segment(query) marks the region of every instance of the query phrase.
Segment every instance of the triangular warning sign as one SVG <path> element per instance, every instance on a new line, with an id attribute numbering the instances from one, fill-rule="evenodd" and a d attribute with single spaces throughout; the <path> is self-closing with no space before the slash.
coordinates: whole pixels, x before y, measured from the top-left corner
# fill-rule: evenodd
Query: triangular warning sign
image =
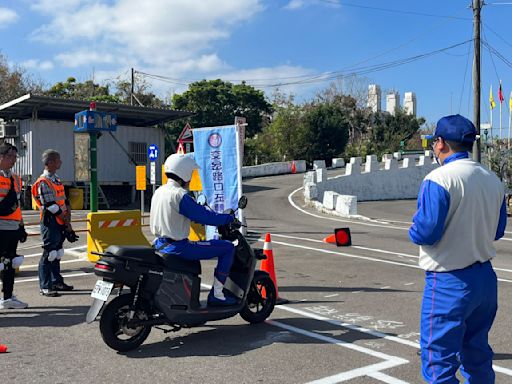
<path id="1" fill-rule="evenodd" d="M 178 142 L 185 143 L 192 143 L 193 141 L 193 139 L 192 128 L 188 122 L 187 122 L 185 126 L 179 136 L 177 140 Z"/>

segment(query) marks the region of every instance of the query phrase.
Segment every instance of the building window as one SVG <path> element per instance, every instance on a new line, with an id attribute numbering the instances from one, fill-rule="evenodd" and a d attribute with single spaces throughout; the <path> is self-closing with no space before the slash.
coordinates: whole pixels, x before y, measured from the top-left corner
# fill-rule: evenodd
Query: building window
<path id="1" fill-rule="evenodd" d="M 133 160 L 139 165 L 145 165 L 147 162 L 147 143 L 139 142 L 129 142 L 129 153 Z"/>

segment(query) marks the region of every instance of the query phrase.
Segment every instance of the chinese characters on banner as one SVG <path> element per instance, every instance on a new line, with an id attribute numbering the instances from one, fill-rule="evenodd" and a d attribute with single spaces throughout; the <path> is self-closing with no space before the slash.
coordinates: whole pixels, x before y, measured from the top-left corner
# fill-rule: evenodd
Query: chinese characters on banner
<path id="1" fill-rule="evenodd" d="M 238 126 L 237 125 L 226 126 L 203 128 L 197 128 L 193 130 L 194 140 L 194 158 L 200 167 L 199 171 L 203 187 L 203 193 L 206 197 L 209 205 L 215 212 L 223 212 L 227 209 L 236 209 L 238 200 L 242 193 L 240 147 Z M 206 227 L 206 238 L 210 239 L 215 237 L 215 227 Z M 238 211 L 238 218 L 242 221 L 242 211 Z"/>

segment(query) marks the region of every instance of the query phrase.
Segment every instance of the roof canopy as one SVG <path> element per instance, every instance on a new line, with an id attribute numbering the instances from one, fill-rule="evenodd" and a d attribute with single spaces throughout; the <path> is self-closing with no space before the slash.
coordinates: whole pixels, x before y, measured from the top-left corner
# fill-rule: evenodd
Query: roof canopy
<path id="1" fill-rule="evenodd" d="M 74 122 L 74 113 L 89 109 L 89 101 L 58 98 L 28 94 L 0 106 L 0 118 L 6 120 L 34 118 Z M 192 113 L 183 111 L 179 111 L 163 108 L 158 108 L 134 106 L 122 104 L 101 102 L 96 102 L 97 111 L 117 113 L 118 125 L 139 126 L 150 126 L 165 122 L 174 120 L 192 115 Z"/>

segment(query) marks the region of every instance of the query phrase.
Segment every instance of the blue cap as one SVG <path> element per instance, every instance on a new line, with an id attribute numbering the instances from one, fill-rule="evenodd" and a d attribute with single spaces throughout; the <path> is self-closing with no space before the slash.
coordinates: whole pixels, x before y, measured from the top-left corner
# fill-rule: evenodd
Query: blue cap
<path id="1" fill-rule="evenodd" d="M 426 139 L 434 139 L 440 137 L 445 140 L 462 143 L 471 143 L 475 141 L 477 132 L 473 123 L 470 120 L 458 114 L 442 117 L 437 123 L 435 131 L 433 135 L 427 135 Z"/>

